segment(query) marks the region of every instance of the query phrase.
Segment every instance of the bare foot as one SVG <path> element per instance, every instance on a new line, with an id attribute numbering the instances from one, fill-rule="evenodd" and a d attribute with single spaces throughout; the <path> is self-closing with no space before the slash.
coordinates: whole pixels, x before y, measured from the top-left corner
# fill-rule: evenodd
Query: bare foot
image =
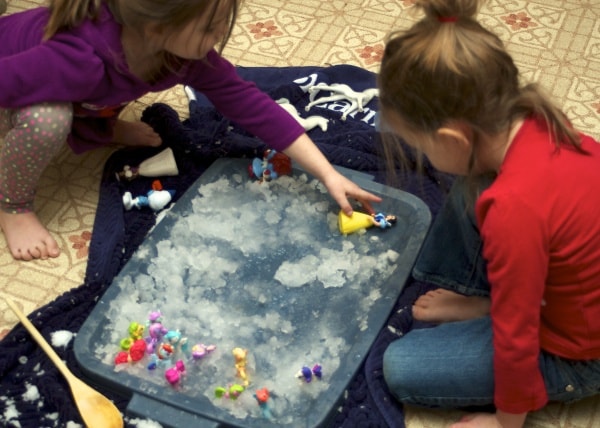
<path id="1" fill-rule="evenodd" d="M 417 299 L 412 308 L 414 318 L 421 321 L 442 323 L 445 322 L 462 321 L 482 317 L 490 313 L 490 299 L 486 297 L 472 296 L 467 296 L 445 289 L 437 289 L 428 292 Z"/>
<path id="2" fill-rule="evenodd" d="M 113 142 L 117 144 L 128 146 L 150 146 L 155 147 L 160 146 L 162 142 L 161 138 L 153 129 L 150 125 L 140 121 L 132 122 L 118 119 L 113 130 Z"/>
<path id="3" fill-rule="evenodd" d="M 46 259 L 50 257 L 54 258 L 59 256 L 60 250 L 57 243 L 47 230 L 40 222 L 34 212 L 14 214 L 0 211 L 0 227 L 3 231 L 10 251 L 13 257 L 18 260 L 29 261 L 35 259 Z"/>

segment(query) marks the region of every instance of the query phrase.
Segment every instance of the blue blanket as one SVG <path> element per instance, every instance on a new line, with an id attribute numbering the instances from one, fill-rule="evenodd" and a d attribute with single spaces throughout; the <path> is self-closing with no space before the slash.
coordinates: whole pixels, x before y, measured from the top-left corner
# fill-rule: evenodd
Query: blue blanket
<path id="1" fill-rule="evenodd" d="M 150 187 L 152 179 L 142 177 L 130 182 L 116 180 L 115 173 L 121 171 L 125 165 L 135 165 L 165 148 L 122 149 L 111 156 L 105 166 L 84 284 L 68 292 L 29 316 L 31 320 L 48 340 L 54 331 L 66 330 L 76 333 L 101 296 L 155 223 L 156 214 L 149 210 L 123 211 L 122 194 L 128 190 L 134 195 L 145 194 Z M 357 67 L 341 65 L 331 67 L 239 68 L 239 73 L 275 98 L 287 98 L 303 116 L 316 114 L 330 119 L 327 132 L 315 128 L 308 133 L 332 163 L 372 175 L 376 181 L 385 182 L 389 175 L 380 155 L 378 134 L 374 127 L 377 98 L 370 102 L 366 109 L 341 121 L 341 111 L 348 106 L 343 102 L 331 103 L 323 107 L 313 107 L 308 114 L 304 110 L 310 96 L 301 88 L 308 83 L 344 83 L 358 91 L 376 86 L 376 75 Z M 40 427 L 64 427 L 70 421 L 81 422 L 66 382 L 22 326 L 16 326 L 0 344 L 0 422 L 1 426 Z M 197 93 L 198 99 L 190 102 L 190 118 L 182 122 L 175 111 L 167 105 L 155 104 L 146 109 L 142 119 L 153 126 L 161 135 L 165 144 L 173 148 L 180 172 L 178 176 L 161 178 L 164 188 L 176 189 L 175 202 L 215 159 L 226 156 L 252 158 L 261 156 L 266 147 L 263 142 L 220 115 L 203 96 Z M 413 322 L 410 309 L 413 300 L 431 287 L 410 279 L 388 321 L 388 326 L 381 331 L 364 363 L 350 385 L 333 424 L 337 427 L 404 427 L 402 408 L 389 393 L 382 378 L 381 363 L 382 355 L 388 344 L 418 325 Z M 414 158 L 407 168 L 397 168 L 399 186 L 423 199 L 435 216 L 451 180 L 425 163 L 423 172 L 415 172 L 415 162 Z M 83 377 L 73 354 L 72 343 L 56 350 L 76 375 Z M 124 413 L 129 399 L 97 385 L 98 390 L 112 399 Z M 126 420 L 126 426 L 136 426 L 130 421 Z M 328 95 L 325 90 L 316 97 Z"/>

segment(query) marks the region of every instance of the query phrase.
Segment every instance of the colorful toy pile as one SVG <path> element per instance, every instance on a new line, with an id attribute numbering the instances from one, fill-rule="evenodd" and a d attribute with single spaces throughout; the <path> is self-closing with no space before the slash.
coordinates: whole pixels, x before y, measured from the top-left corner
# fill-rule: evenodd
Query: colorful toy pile
<path id="1" fill-rule="evenodd" d="M 129 324 L 127 337 L 118 342 L 121 349 L 116 356 L 114 360 L 115 365 L 143 363 L 148 370 L 164 369 L 164 376 L 167 383 L 175 387 L 184 379 L 186 372 L 185 361 L 192 362 L 203 359 L 216 350 L 216 346 L 197 343 L 190 348 L 187 338 L 182 336 L 180 330 L 169 330 L 162 324 L 162 315 L 160 311 L 152 311 L 145 325 L 134 321 Z M 248 371 L 248 350 L 240 347 L 236 347 L 232 349 L 233 365 L 238 382 L 230 384 L 226 387 L 220 386 L 215 389 L 214 394 L 216 398 L 225 398 L 236 401 L 242 393 L 247 390 L 251 383 Z M 253 396 L 261 410 L 263 417 L 270 419 L 274 418 L 268 404 L 272 393 L 266 388 L 260 388 L 255 391 Z M 315 378 L 322 379 L 322 366 L 315 363 L 312 368 L 303 366 L 295 376 L 308 384 Z"/>
<path id="2" fill-rule="evenodd" d="M 145 358 L 148 370 L 165 369 L 165 378 L 170 385 L 177 385 L 185 374 L 185 365 L 184 360 L 195 361 L 203 358 L 216 349 L 215 345 L 206 345 L 199 343 L 193 346 L 190 350 L 187 338 L 183 337 L 179 330 L 170 330 L 163 326 L 161 311 L 150 312 L 147 323 L 144 325 L 137 322 L 131 322 L 128 329 L 129 336 L 120 341 L 121 350 L 114 359 L 115 365 L 139 362 Z"/>

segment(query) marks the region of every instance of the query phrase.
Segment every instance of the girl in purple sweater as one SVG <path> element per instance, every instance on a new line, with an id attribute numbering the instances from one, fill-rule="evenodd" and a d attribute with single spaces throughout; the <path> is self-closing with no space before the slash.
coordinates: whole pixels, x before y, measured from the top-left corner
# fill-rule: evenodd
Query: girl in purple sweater
<path id="1" fill-rule="evenodd" d="M 34 9 L 0 18 L 0 71 L 0 135 L 4 135 L 4 142 L 0 150 L 0 224 L 14 258 L 24 260 L 57 257 L 60 251 L 57 243 L 32 211 L 35 190 L 41 174 L 65 141 L 78 153 L 108 144 L 143 146 L 159 146 L 162 140 L 146 123 L 121 121 L 117 116 L 127 104 L 147 93 L 161 91 L 179 84 L 188 85 L 204 93 L 220 112 L 260 138 L 272 148 L 288 155 L 321 181 L 346 214 L 353 212 L 348 198 L 357 199 L 371 210 L 370 202 L 378 202 L 379 198 L 365 191 L 336 171 L 293 118 L 253 84 L 240 79 L 233 66 L 220 55 L 234 24 L 240 0 L 50 0 L 50 6 Z"/>

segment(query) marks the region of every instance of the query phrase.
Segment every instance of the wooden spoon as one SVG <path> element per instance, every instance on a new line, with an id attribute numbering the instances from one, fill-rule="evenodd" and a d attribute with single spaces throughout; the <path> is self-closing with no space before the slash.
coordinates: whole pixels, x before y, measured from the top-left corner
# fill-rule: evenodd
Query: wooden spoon
<path id="1" fill-rule="evenodd" d="M 123 428 L 123 421 L 121 413 L 115 405 L 107 398 L 76 377 L 69 369 L 35 327 L 13 302 L 9 299 L 5 298 L 6 302 L 27 330 L 45 352 L 53 363 L 66 379 L 69 386 L 76 405 L 83 420 L 87 427 L 94 428 Z"/>

